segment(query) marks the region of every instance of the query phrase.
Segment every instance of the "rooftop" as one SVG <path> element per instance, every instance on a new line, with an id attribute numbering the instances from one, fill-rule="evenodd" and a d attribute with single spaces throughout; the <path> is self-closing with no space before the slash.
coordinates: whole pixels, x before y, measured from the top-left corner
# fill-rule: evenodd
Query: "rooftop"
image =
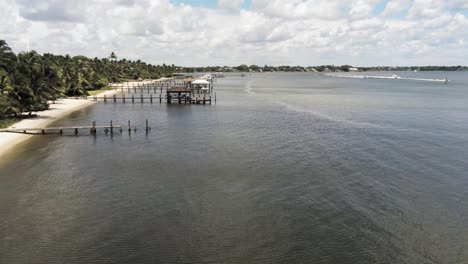
<path id="1" fill-rule="evenodd" d="M 172 93 L 186 92 L 190 93 L 191 91 L 191 89 L 187 87 L 183 86 L 175 86 L 170 88 L 166 91 Z"/>

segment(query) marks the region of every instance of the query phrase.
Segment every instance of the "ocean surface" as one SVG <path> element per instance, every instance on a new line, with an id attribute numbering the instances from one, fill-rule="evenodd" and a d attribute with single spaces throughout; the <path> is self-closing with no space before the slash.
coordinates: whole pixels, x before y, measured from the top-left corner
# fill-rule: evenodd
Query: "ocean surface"
<path id="1" fill-rule="evenodd" d="M 111 137 L 100 131 L 96 137 L 89 135 L 37 136 L 0 161 L 0 263 L 291 263 L 468 263 L 468 73 L 459 72 L 329 73 L 264 73 L 216 80 L 217 103 L 212 105 L 144 104 L 100 103 L 72 114 L 53 126 L 88 125 L 95 119 L 98 124 L 108 124 L 109 120 L 125 125 L 129 119 L 140 129 L 134 134 L 118 133 Z M 146 118 L 153 129 L 147 136 L 143 130 Z M 395 74 L 402 78 L 383 78 Z"/>

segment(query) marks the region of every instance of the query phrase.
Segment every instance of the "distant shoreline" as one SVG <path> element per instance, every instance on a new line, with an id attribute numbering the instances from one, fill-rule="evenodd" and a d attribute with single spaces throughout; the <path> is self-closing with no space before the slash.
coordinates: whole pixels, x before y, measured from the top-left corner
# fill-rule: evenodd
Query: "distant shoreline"
<path id="1" fill-rule="evenodd" d="M 241 66 L 229 67 L 225 66 L 199 67 L 183 67 L 175 73 L 185 72 L 183 73 L 204 72 L 222 72 L 226 73 L 257 72 L 363 72 L 386 71 L 420 71 L 424 72 L 429 71 L 457 71 L 464 72 L 468 71 L 468 66 L 386 66 L 362 67 L 347 65 L 332 65 L 310 66 L 274 66 L 240 65 Z"/>

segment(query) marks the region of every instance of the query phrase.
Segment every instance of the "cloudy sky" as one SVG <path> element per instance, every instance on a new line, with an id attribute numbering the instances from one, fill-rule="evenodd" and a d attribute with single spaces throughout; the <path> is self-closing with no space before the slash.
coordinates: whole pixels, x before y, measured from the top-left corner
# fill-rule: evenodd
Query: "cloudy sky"
<path id="1" fill-rule="evenodd" d="M 118 56 L 155 63 L 164 63 L 188 66 L 201 65 L 233 65 L 244 64 L 295 65 L 350 64 L 357 66 L 392 65 L 468 65 L 468 0 L 66 0 L 0 0 L 0 39 L 5 39 L 15 52 L 34 49 L 41 53 L 47 52 L 51 53 L 105 57 L 113 50 Z"/>

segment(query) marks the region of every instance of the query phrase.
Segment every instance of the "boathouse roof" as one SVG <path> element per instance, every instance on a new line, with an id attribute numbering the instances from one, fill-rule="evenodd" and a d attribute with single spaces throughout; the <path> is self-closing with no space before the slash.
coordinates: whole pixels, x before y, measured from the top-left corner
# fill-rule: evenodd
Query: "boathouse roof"
<path id="1" fill-rule="evenodd" d="M 187 93 L 191 92 L 191 89 L 187 87 L 183 86 L 175 86 L 170 88 L 166 91 L 172 93 L 185 92 L 189 92 Z"/>
<path id="2" fill-rule="evenodd" d="M 190 82 L 193 84 L 212 84 L 210 82 L 205 80 L 199 80 L 201 79 Z"/>

